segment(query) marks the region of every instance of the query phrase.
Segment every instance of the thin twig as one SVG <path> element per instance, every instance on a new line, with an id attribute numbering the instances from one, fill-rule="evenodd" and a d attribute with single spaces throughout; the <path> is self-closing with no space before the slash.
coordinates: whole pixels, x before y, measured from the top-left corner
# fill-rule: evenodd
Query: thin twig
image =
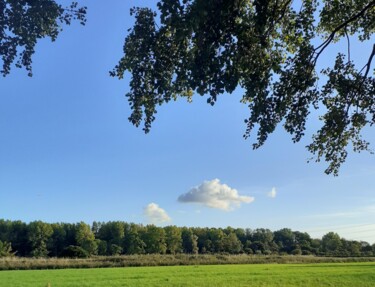
<path id="1" fill-rule="evenodd" d="M 351 51 L 350 46 L 350 40 L 349 36 L 347 32 L 347 28 L 345 26 L 345 34 L 347 38 L 347 42 L 348 56 L 348 63 L 350 62 L 351 58 L 350 49 Z"/>
<path id="2" fill-rule="evenodd" d="M 375 7 L 375 0 L 373 0 L 367 5 L 358 13 L 353 16 L 338 26 L 333 30 L 329 36 L 322 44 L 315 48 L 315 50 L 316 54 L 315 58 L 313 61 L 314 67 L 318 59 L 321 54 L 325 49 L 333 40 L 337 32 L 346 27 L 352 22 L 356 20 L 362 16 L 370 9 L 374 7 Z M 320 51 L 316 52 L 318 49 Z"/>

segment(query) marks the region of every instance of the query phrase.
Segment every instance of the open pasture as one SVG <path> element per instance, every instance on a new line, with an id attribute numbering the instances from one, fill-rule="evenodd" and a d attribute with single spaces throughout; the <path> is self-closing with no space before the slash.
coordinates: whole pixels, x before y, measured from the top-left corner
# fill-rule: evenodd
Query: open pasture
<path id="1" fill-rule="evenodd" d="M 312 264 L 260 264 L 238 265 L 211 265 L 189 266 L 147 267 L 76 269 L 44 270 L 0 271 L 0 287 L 29 287 L 46 286 L 57 287 L 74 286 L 78 287 L 87 286 L 93 287 L 110 286 L 206 286 L 272 286 L 334 286 L 347 287 L 375 286 L 375 262 L 367 263 L 334 263 Z"/>

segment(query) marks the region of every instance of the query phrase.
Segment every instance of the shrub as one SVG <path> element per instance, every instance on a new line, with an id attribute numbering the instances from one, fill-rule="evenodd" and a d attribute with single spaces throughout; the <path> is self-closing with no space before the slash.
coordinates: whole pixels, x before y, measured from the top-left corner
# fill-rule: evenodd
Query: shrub
<path id="1" fill-rule="evenodd" d="M 62 257 L 73 258 L 87 258 L 89 257 L 89 253 L 86 250 L 79 246 L 70 245 L 64 249 L 61 255 Z"/>

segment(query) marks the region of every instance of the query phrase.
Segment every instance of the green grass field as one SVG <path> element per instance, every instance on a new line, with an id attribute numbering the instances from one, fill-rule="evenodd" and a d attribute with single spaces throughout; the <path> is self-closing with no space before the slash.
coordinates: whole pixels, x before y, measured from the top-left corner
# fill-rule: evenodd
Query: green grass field
<path id="1" fill-rule="evenodd" d="M 112 268 L 94 269 L 72 269 L 48 270 L 4 271 L 0 271 L 0 287 L 26 287 L 49 286 L 53 287 L 72 286 L 80 287 L 85 286 L 93 287 L 98 286 L 198 286 L 299 286 L 305 287 L 310 286 L 348 286 L 352 287 L 369 286 L 375 286 L 375 263 L 337 263 L 333 264 L 269 264 L 237 265 L 217 265 L 154 267 Z"/>

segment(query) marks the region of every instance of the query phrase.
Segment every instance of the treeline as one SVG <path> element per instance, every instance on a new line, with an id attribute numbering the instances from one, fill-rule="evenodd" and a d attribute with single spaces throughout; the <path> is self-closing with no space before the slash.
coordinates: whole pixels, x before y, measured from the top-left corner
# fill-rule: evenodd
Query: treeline
<path id="1" fill-rule="evenodd" d="M 367 242 L 347 240 L 333 232 L 329 232 L 320 239 L 312 239 L 309 234 L 285 228 L 274 232 L 268 229 L 218 228 L 199 228 L 168 226 L 164 227 L 158 227 L 154 225 L 143 225 L 118 221 L 106 222 L 94 222 L 91 226 L 83 222 L 74 224 L 66 223 L 47 223 L 40 221 L 25 223 L 21 221 L 0 220 L 0 257 L 10 256 L 31 257 L 76 257 L 81 258 L 96 255 L 147 254 L 177 254 L 181 253 L 192 254 L 262 254 L 266 255 L 277 254 L 332 256 L 375 256 L 375 244 L 371 245 Z"/>

